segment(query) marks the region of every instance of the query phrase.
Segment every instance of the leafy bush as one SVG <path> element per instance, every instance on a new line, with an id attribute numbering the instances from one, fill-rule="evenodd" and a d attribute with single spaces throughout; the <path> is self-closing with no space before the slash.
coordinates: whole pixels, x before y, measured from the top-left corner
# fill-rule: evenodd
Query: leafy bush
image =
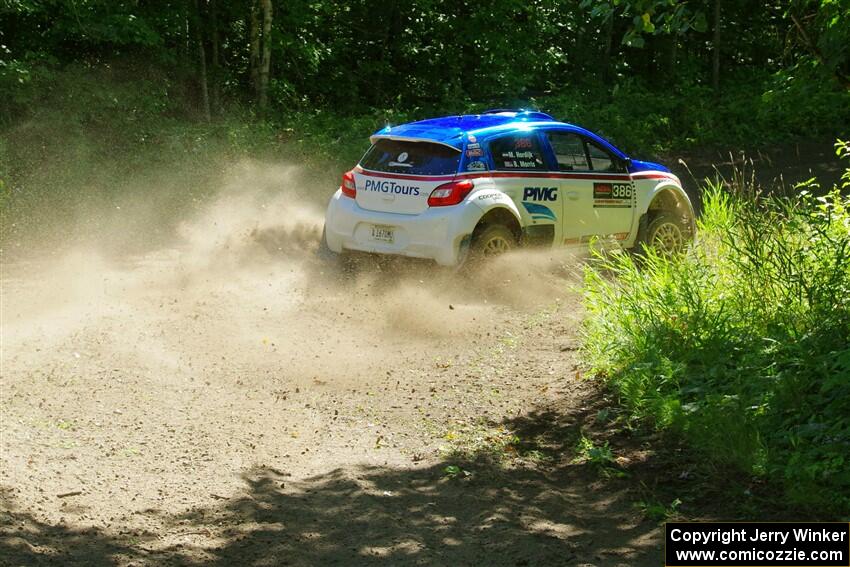
<path id="1" fill-rule="evenodd" d="M 815 198 L 805 191 L 789 198 L 765 197 L 745 186 L 728 191 L 716 183 L 706 189 L 698 241 L 681 257 L 668 259 L 649 252 L 640 261 L 627 254 L 601 259 L 586 270 L 586 304 L 590 315 L 584 329 L 584 348 L 597 373 L 613 387 L 634 417 L 651 421 L 656 427 L 681 434 L 714 461 L 729 463 L 752 475 L 781 480 L 791 501 L 834 514 L 850 513 L 850 197 L 836 189 L 826 197 Z M 838 142 L 839 154 L 850 159 L 850 145 Z M 850 167 L 843 176 L 843 190 L 850 189 Z"/>
<path id="2" fill-rule="evenodd" d="M 722 148 L 741 144 L 752 145 L 787 142 L 792 139 L 840 136 L 850 121 L 850 91 L 822 87 L 825 78 L 814 69 L 797 69 L 774 74 L 749 71 L 733 78 L 719 99 L 710 87 L 694 82 L 682 81 L 663 89 L 639 79 L 623 80 L 612 88 L 605 85 L 561 90 L 549 96 L 533 100 L 529 104 L 549 112 L 555 117 L 584 126 L 605 135 L 624 150 L 644 155 L 648 152 L 662 153 L 675 149 L 712 146 Z"/>

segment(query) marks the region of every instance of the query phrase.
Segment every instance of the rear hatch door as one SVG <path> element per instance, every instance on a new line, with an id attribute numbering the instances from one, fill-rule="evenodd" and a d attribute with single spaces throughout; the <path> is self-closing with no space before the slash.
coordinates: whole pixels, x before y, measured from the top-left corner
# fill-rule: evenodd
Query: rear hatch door
<path id="1" fill-rule="evenodd" d="M 427 141 L 398 140 L 382 138 L 377 140 L 361 161 L 360 166 L 354 172 L 356 187 L 356 201 L 360 207 L 367 210 L 415 215 L 424 212 L 428 207 L 427 200 L 432 190 L 442 184 L 450 182 L 458 170 L 461 154 L 460 150 L 444 144 Z"/>

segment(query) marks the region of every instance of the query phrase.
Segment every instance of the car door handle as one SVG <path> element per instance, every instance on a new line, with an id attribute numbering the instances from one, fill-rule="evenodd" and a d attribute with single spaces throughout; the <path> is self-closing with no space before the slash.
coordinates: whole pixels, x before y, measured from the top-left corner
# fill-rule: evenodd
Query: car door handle
<path id="1" fill-rule="evenodd" d="M 576 191 L 571 191 L 566 193 L 567 198 L 571 200 L 578 200 L 579 196 L 578 192 Z"/>

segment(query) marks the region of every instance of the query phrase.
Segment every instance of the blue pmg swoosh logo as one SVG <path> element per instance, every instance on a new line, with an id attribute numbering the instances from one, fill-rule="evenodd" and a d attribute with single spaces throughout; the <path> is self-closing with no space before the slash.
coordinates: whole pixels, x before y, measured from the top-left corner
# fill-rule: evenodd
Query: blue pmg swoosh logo
<path id="1" fill-rule="evenodd" d="M 534 220 L 549 220 L 556 221 L 556 215 L 547 207 L 538 203 L 522 202 L 523 205 Z"/>

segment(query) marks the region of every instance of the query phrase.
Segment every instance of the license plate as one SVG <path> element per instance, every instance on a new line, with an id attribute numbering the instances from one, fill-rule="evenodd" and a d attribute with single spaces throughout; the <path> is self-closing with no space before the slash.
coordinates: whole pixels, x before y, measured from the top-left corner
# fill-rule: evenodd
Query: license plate
<path id="1" fill-rule="evenodd" d="M 373 225 L 371 229 L 371 235 L 373 240 L 376 240 L 389 243 L 394 243 L 394 227 L 389 226 L 377 225 Z"/>

